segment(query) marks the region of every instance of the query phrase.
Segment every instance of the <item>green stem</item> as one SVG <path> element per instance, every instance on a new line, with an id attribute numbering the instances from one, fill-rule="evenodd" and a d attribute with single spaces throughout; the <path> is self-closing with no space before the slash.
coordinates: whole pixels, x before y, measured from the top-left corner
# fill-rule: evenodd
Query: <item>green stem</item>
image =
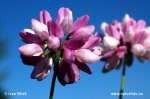
<path id="1" fill-rule="evenodd" d="M 59 60 L 61 52 L 62 51 L 58 50 L 55 55 L 54 58 L 53 62 L 54 60 L 54 66 L 53 64 L 54 70 L 51 86 L 49 99 L 53 99 L 54 92 L 56 79 L 56 69 L 59 63 Z"/>
<path id="2" fill-rule="evenodd" d="M 122 97 L 122 94 L 124 90 L 124 85 L 125 77 L 126 65 L 126 59 L 124 59 L 124 62 L 122 71 L 121 84 L 120 88 L 119 99 L 122 99 L 123 95 Z"/>
<path id="3" fill-rule="evenodd" d="M 54 70 L 52 81 L 50 93 L 49 99 L 53 99 L 53 96 L 55 87 L 56 75 L 56 74 Z"/>

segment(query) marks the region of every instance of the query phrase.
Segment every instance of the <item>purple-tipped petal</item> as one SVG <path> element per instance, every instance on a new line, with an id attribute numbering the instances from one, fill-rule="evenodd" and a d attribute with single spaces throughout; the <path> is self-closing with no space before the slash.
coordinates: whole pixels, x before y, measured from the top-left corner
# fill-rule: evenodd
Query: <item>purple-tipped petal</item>
<path id="1" fill-rule="evenodd" d="M 64 61 L 62 61 L 58 66 L 57 68 L 56 66 L 57 76 L 59 81 L 62 85 L 71 84 L 77 82 L 79 79 L 80 73 L 78 68 L 75 64 L 66 62 Z"/>
<path id="2" fill-rule="evenodd" d="M 48 41 L 48 47 L 54 51 L 56 51 L 60 46 L 60 41 L 58 37 L 54 37 L 53 35 L 51 36 L 49 36 Z"/>
<path id="3" fill-rule="evenodd" d="M 136 26 L 136 21 L 127 14 L 126 14 L 123 20 L 123 31 L 125 34 L 128 30 L 130 26 L 131 27 L 132 25 L 132 27 Z"/>
<path id="4" fill-rule="evenodd" d="M 86 43 L 84 41 L 80 40 L 74 40 L 73 39 L 66 41 L 64 44 L 65 46 L 71 50 L 75 50 L 80 48 Z"/>
<path id="5" fill-rule="evenodd" d="M 69 69 L 69 63 L 68 63 L 64 61 L 62 61 L 56 68 L 57 73 L 56 71 L 57 75 L 57 77 L 60 83 L 63 85 L 69 84 L 70 80 L 69 79 L 68 73 Z"/>
<path id="6" fill-rule="evenodd" d="M 50 72 L 51 66 L 49 63 L 49 61 L 52 61 L 48 58 L 45 58 L 43 59 L 36 64 L 32 73 L 31 76 L 32 79 L 36 79 L 40 81 L 41 80 L 42 80 L 47 77 Z"/>
<path id="7" fill-rule="evenodd" d="M 90 50 L 97 45 L 98 45 L 101 39 L 100 37 L 90 37 L 81 48 L 85 49 L 89 49 Z"/>
<path id="8" fill-rule="evenodd" d="M 72 83 L 77 82 L 80 78 L 80 72 L 78 67 L 76 67 L 78 66 L 72 63 L 70 66 L 70 75 L 71 81 Z"/>
<path id="9" fill-rule="evenodd" d="M 50 36 L 51 35 L 53 35 L 59 38 L 59 39 L 63 38 L 64 34 L 64 33 L 60 25 L 53 21 L 49 21 L 48 24 L 48 28 Z"/>
<path id="10" fill-rule="evenodd" d="M 108 59 L 106 63 L 105 64 L 104 68 L 103 69 L 103 73 L 106 73 L 111 70 L 117 68 L 118 64 L 119 66 L 120 60 L 115 54 L 112 58 Z"/>
<path id="11" fill-rule="evenodd" d="M 33 31 L 29 29 L 24 29 L 21 33 L 20 31 L 20 36 L 22 40 L 23 42 L 24 40 L 24 42 L 29 44 L 30 43 L 42 44 L 43 43 L 39 36 L 35 35 Z"/>
<path id="12" fill-rule="evenodd" d="M 72 39 L 79 40 L 85 39 L 91 36 L 92 33 L 94 32 L 95 28 L 93 25 L 88 25 L 90 26 L 86 26 L 81 28 L 76 31 L 71 35 L 72 37 Z"/>
<path id="13" fill-rule="evenodd" d="M 20 47 L 19 46 L 19 51 L 21 55 L 28 56 L 30 57 L 37 53 L 42 52 L 43 52 L 43 49 L 37 44 L 33 44 L 35 43 L 31 44 L 27 44 Z"/>
<path id="14" fill-rule="evenodd" d="M 75 59 L 74 52 L 70 50 L 67 48 L 65 48 L 63 52 L 63 57 L 66 62 L 71 63 L 75 61 Z"/>
<path id="15" fill-rule="evenodd" d="M 73 19 L 71 10 L 67 8 L 66 8 L 63 7 L 59 9 L 58 14 L 56 21 L 59 25 L 60 24 L 64 32 L 64 33 L 69 32 L 70 26 L 72 25 Z"/>
<path id="16" fill-rule="evenodd" d="M 82 62 L 89 63 L 95 63 L 100 60 L 100 57 L 94 53 L 93 54 L 90 50 L 84 49 L 80 49 L 75 51 L 75 55 L 78 60 Z"/>
<path id="17" fill-rule="evenodd" d="M 40 22 L 46 24 L 47 26 L 47 22 L 53 19 L 51 17 L 49 13 L 50 12 L 43 10 L 45 11 L 41 11 L 39 15 L 40 19 Z"/>
<path id="18" fill-rule="evenodd" d="M 146 22 L 143 20 L 139 20 L 136 25 L 136 27 L 135 27 L 137 32 L 138 32 L 145 28 L 146 26 Z"/>
<path id="19" fill-rule="evenodd" d="M 150 36 L 150 34 L 144 31 L 142 31 L 136 34 L 135 35 L 131 42 L 133 44 L 138 43 L 142 44 L 144 41 L 145 40 Z"/>
<path id="20" fill-rule="evenodd" d="M 115 39 L 120 40 L 120 34 L 118 30 L 117 31 L 117 27 L 116 29 L 113 25 L 109 25 L 107 26 L 106 27 L 106 33 L 110 36 L 114 37 Z"/>
<path id="21" fill-rule="evenodd" d="M 73 32 L 84 26 L 88 23 L 89 19 L 89 17 L 90 16 L 87 15 L 83 16 L 79 18 L 73 23 L 71 27 L 71 31 Z"/>
<path id="22" fill-rule="evenodd" d="M 88 67 L 88 65 L 82 62 L 80 62 L 77 60 L 76 59 L 75 63 L 78 67 L 79 69 L 89 74 L 92 74 L 92 70 Z"/>
<path id="23" fill-rule="evenodd" d="M 33 56 L 29 57 L 21 55 L 20 56 L 22 60 L 23 64 L 28 65 L 33 65 L 33 66 L 37 64 L 37 62 L 38 62 L 42 59 L 44 58 L 41 56 Z"/>
<path id="24" fill-rule="evenodd" d="M 46 40 L 47 39 L 49 34 L 48 33 L 48 29 L 46 25 L 42 23 L 41 23 L 35 19 L 32 19 L 31 21 L 32 27 L 32 29 L 35 33 L 37 35 L 43 40 Z"/>

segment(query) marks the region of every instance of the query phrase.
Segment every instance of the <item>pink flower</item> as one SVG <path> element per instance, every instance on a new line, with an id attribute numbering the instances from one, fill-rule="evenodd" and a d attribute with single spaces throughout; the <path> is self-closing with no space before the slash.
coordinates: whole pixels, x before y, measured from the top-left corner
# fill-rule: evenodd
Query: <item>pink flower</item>
<path id="1" fill-rule="evenodd" d="M 136 21 L 128 15 L 126 14 L 122 22 L 115 21 L 111 24 L 110 25 L 106 23 L 102 23 L 101 28 L 105 35 L 103 38 L 103 44 L 94 48 L 93 47 L 93 52 L 99 55 L 99 54 L 103 55 L 101 57 L 102 60 L 106 61 L 105 65 L 103 69 L 103 72 L 107 72 L 115 68 L 118 69 L 123 58 L 126 58 L 127 58 L 126 65 L 131 65 L 133 60 L 133 55 L 137 56 L 140 60 L 150 59 L 149 54 L 150 49 L 149 51 L 150 45 L 149 47 L 150 41 L 149 43 L 150 36 L 150 32 L 149 28 L 146 27 L 146 22 L 143 20 Z M 125 56 L 126 54 L 126 57 Z"/>
<path id="2" fill-rule="evenodd" d="M 72 31 L 68 38 L 70 40 L 66 40 L 63 47 L 64 47 L 63 54 L 63 59 L 62 63 L 58 66 L 58 71 L 60 72 L 57 72 L 58 78 L 61 83 L 63 85 L 71 83 L 76 82 L 79 80 L 79 70 L 85 71 L 86 72 L 90 74 L 91 74 L 91 70 L 90 69 L 86 64 L 87 63 L 95 63 L 100 60 L 100 56 L 96 54 L 92 53 L 92 51 L 90 50 L 94 49 L 92 48 L 99 44 L 100 40 L 101 40 L 97 32 L 95 35 L 91 34 L 95 31 L 93 29 L 94 29 L 92 25 L 90 26 L 84 26 L 88 23 L 85 21 L 89 21 L 86 19 L 90 17 L 84 16 L 74 22 L 72 26 L 75 26 L 71 28 L 72 30 Z M 67 68 L 67 66 L 71 68 L 70 69 L 62 71 L 61 72 L 61 68 Z M 79 38 L 76 38 L 75 35 L 76 32 L 79 36 Z M 79 29 L 79 31 L 82 30 L 81 32 L 77 32 Z M 90 29 L 92 28 L 92 32 Z M 89 32 L 89 33 L 87 32 L 88 30 Z M 71 72 L 72 74 L 69 73 Z M 64 76 L 59 76 L 62 75 Z M 73 81 L 71 80 L 74 79 Z M 76 28 L 77 30 L 75 30 Z M 78 27 L 79 26 L 81 27 Z"/>
<path id="3" fill-rule="evenodd" d="M 93 34 L 95 27 L 92 25 L 87 25 L 89 18 L 88 14 L 79 18 L 74 22 L 73 21 L 72 13 L 70 9 L 63 7 L 59 9 L 56 21 L 53 20 L 48 12 L 49 11 L 41 11 L 39 17 L 40 15 L 40 21 L 33 19 L 31 20 L 32 28 L 33 29 L 24 29 L 20 34 L 22 40 L 27 44 L 20 47 L 19 50 L 22 60 L 23 63 L 29 65 L 33 65 L 34 69 L 31 75 L 31 78 L 36 79 L 40 81 L 47 77 L 50 72 L 53 64 L 55 68 L 54 69 L 56 73 L 58 79 L 62 85 L 70 84 L 73 83 L 77 82 L 80 78 L 80 70 L 81 70 L 89 74 L 93 73 L 92 72 L 90 68 L 88 67 L 86 63 L 95 63 L 100 60 L 100 56 L 94 53 L 92 53 L 92 49 L 96 46 L 98 45 L 101 40 L 97 33 Z M 54 64 L 53 63 L 54 60 Z"/>

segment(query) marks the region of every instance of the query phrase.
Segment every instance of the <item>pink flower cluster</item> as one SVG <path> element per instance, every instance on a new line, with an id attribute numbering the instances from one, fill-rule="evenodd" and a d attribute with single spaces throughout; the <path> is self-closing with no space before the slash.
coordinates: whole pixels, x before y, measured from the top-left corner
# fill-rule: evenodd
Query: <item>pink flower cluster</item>
<path id="1" fill-rule="evenodd" d="M 31 75 L 31 78 L 39 80 L 43 80 L 49 73 L 54 62 L 55 66 L 58 79 L 62 85 L 73 83 L 79 81 L 80 71 L 81 70 L 89 74 L 91 74 L 92 73 L 90 68 L 88 67 L 86 63 L 95 63 L 100 60 L 100 57 L 96 54 L 91 51 L 94 47 L 98 45 L 101 39 L 100 38 L 97 33 L 93 34 L 95 27 L 92 25 L 87 25 L 87 24 L 89 20 L 89 15 L 85 15 L 79 18 L 75 21 L 73 22 L 72 10 L 63 7 L 59 9 L 58 14 L 56 20 L 53 20 L 50 15 L 47 11 L 41 11 L 39 17 L 39 21 L 35 19 L 32 19 L 31 22 L 32 29 L 24 29 L 20 34 L 21 38 L 26 44 L 20 47 L 19 48 L 20 55 L 24 64 L 34 66 L 34 69 Z"/>
<path id="2" fill-rule="evenodd" d="M 96 52 L 102 55 L 102 60 L 106 61 L 105 65 L 102 71 L 105 72 L 107 72 L 115 68 L 118 69 L 121 64 L 123 58 L 127 59 L 126 60 L 126 65 L 130 66 L 132 63 L 133 59 L 133 55 L 137 56 L 139 60 L 143 61 L 145 60 L 149 60 L 150 58 L 150 27 L 148 27 L 146 26 L 146 22 L 143 20 L 136 21 L 128 15 L 126 14 L 122 22 L 118 22 L 116 19 L 112 24 L 103 23 L 101 24 L 101 28 L 104 33 L 103 40 L 102 44 L 99 44 L 101 45 L 94 48 L 94 52 L 96 53 Z"/>

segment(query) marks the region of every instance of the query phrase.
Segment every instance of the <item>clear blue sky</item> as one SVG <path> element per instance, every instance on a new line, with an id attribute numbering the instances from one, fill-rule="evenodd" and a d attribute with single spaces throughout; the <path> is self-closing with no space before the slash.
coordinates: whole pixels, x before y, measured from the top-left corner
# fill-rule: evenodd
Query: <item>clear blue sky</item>
<path id="1" fill-rule="evenodd" d="M 4 90 L 11 92 L 16 92 L 20 91 L 23 92 L 27 92 L 27 96 L 10 96 L 10 99 L 48 99 L 50 86 L 51 85 L 52 71 L 46 79 L 40 82 L 30 79 L 30 75 L 32 71 L 33 67 L 23 65 L 19 56 L 18 48 L 22 43 L 19 36 L 19 33 L 22 29 L 31 27 L 30 22 L 31 18 L 38 18 L 39 12 L 42 10 L 48 10 L 53 18 L 55 18 L 57 14 L 58 9 L 61 7 L 66 7 L 70 8 L 73 12 L 74 19 L 83 15 L 88 14 L 90 18 L 89 24 L 94 24 L 96 27 L 96 31 L 100 32 L 99 25 L 104 21 L 111 23 L 113 19 L 117 19 L 121 21 L 123 17 L 126 13 L 133 17 L 137 20 L 142 18 L 142 19 L 146 20 L 147 24 L 150 25 L 150 2 L 147 0 L 0 0 L 0 28 L 2 28 L 0 35 L 4 37 L 8 40 L 7 57 L 0 61 L 0 70 L 8 69 L 9 75 L 5 81 L 2 86 Z M 100 73 L 104 63 L 100 62 L 94 65 L 90 65 L 93 71 L 92 75 L 85 74 L 84 72 L 81 72 L 81 78 L 79 82 L 72 85 L 68 85 L 64 87 L 60 85 L 58 81 L 56 82 L 56 86 L 55 90 L 54 99 L 118 99 L 118 96 L 111 96 L 110 93 L 113 92 L 118 92 L 120 87 L 121 69 L 112 71 L 107 74 Z M 125 83 L 125 92 L 142 92 L 145 94 L 142 96 L 125 96 L 124 99 L 146 99 L 150 98 L 149 89 L 150 91 L 150 85 L 149 87 L 150 82 L 149 78 L 150 72 L 149 73 L 150 67 L 150 61 L 146 61 L 146 62 L 142 64 L 135 58 L 133 66 L 131 68 L 127 68 Z"/>

